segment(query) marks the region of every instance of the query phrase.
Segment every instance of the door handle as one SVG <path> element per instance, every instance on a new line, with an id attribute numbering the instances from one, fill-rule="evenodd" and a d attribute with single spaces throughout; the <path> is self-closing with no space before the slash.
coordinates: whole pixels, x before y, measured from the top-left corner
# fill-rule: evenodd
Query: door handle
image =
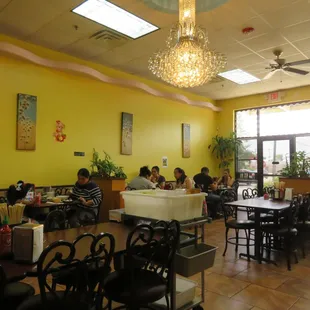
<path id="1" fill-rule="evenodd" d="M 272 162 L 273 165 L 278 165 L 280 163 L 277 161 Z"/>

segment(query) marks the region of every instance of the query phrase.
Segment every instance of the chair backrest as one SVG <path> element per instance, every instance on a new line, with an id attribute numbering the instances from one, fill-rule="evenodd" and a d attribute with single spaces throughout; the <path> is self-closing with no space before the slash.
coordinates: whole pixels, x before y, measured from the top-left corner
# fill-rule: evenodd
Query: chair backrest
<path id="1" fill-rule="evenodd" d="M 238 196 L 239 182 L 236 180 L 235 180 L 232 185 L 232 188 L 236 193 Z"/>
<path id="2" fill-rule="evenodd" d="M 64 211 L 60 210 L 52 210 L 47 216 L 44 223 L 44 232 L 51 232 L 59 230 L 63 230 L 67 228 L 66 219 L 66 215 Z"/>
<path id="3" fill-rule="evenodd" d="M 55 190 L 55 195 L 57 196 L 66 195 L 70 195 L 70 191 L 73 189 L 69 187 L 56 187 Z"/>
<path id="4" fill-rule="evenodd" d="M 135 227 L 135 228 L 128 236 L 126 244 L 126 251 L 116 253 L 116 256 L 114 260 L 116 269 L 122 268 L 132 271 L 132 278 L 133 283 L 132 288 L 134 293 L 135 288 L 134 283 L 135 279 L 134 278 L 135 273 L 133 271 L 139 269 L 146 269 L 154 272 L 158 274 L 166 281 L 168 290 L 172 282 L 172 280 L 175 255 L 179 245 L 180 231 L 180 223 L 174 220 L 170 222 L 160 221 L 153 226 L 146 224 L 141 224 Z M 122 265 L 117 262 L 123 258 L 124 262 Z"/>
<path id="5" fill-rule="evenodd" d="M 305 223 L 305 222 L 309 220 L 310 210 L 310 194 L 308 194 L 301 197 L 298 200 L 300 204 L 299 208 L 298 221 L 303 223 L 304 225 Z"/>
<path id="6" fill-rule="evenodd" d="M 242 197 L 244 200 L 248 199 L 252 199 L 258 197 L 258 191 L 257 189 L 247 188 L 242 191 Z"/>
<path id="7" fill-rule="evenodd" d="M 53 302 L 63 307 L 65 305 L 69 308 L 73 308 L 81 310 L 86 310 L 92 308 L 96 302 L 94 296 L 100 292 L 98 290 L 95 294 L 95 289 L 98 283 L 102 294 L 103 271 L 107 269 L 110 265 L 114 251 L 115 243 L 114 237 L 110 234 L 106 233 L 102 233 L 93 238 L 89 250 L 89 254 L 86 254 L 84 258 L 77 259 L 76 243 L 87 236 L 85 234 L 72 243 L 65 241 L 57 241 L 48 246 L 41 254 L 37 264 L 38 279 L 43 309 L 51 302 L 50 297 L 47 301 L 47 293 L 50 293 Z M 65 274 L 70 271 L 70 277 L 71 281 L 70 285 L 66 286 L 65 297 L 57 295 L 58 285 L 50 285 L 49 279 L 51 275 L 60 274 Z M 95 283 L 93 278 L 89 278 L 89 270 L 90 266 L 94 267 L 98 266 L 94 273 L 98 276 Z M 103 241 L 109 241 L 108 246 Z"/>
<path id="8" fill-rule="evenodd" d="M 237 201 L 238 199 L 237 193 L 233 190 L 223 190 L 225 191 L 221 191 L 220 196 L 223 202 L 230 202 Z"/>

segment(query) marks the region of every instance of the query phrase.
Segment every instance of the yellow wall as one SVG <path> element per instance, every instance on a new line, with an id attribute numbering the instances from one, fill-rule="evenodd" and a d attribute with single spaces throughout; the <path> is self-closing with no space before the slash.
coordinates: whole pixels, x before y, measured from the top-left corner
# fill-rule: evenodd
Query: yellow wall
<path id="1" fill-rule="evenodd" d="M 84 77 L 45 68 L 3 55 L 0 59 L 0 75 L 1 91 L 0 112 L 1 116 L 0 127 L 1 154 L 0 161 L 0 188 L 4 188 L 20 179 L 34 183 L 39 186 L 71 184 L 75 181 L 77 169 L 84 167 L 89 167 L 93 147 L 100 151 L 104 150 L 109 153 L 116 163 L 125 167 L 125 171 L 130 178 L 136 175 L 140 166 L 145 165 L 161 165 L 161 156 L 168 156 L 169 168 L 161 170 L 168 180 L 173 178 L 173 168 L 180 166 L 191 176 L 198 172 L 203 165 L 209 165 L 212 172 L 213 166 L 210 154 L 207 148 L 215 131 L 216 113 L 210 110 L 189 106 L 173 101 L 155 97 L 136 90 L 122 88 L 106 84 Z M 17 93 L 24 93 L 38 96 L 37 117 L 37 151 L 16 151 L 16 103 Z M 121 112 L 134 113 L 133 150 L 133 156 L 120 155 L 120 138 Z M 181 126 L 183 122 L 191 124 L 191 159 L 182 159 L 182 152 L 181 139 L 182 135 Z M 53 134 L 56 120 L 61 120 L 66 126 L 67 140 L 63 143 L 54 142 Z M 52 56 L 60 60 L 60 54 L 44 49 L 31 46 L 32 50 L 45 57 Z M 73 157 L 73 151 L 80 151 L 85 152 L 86 157 Z M 30 45 L 19 42 L 19 45 L 30 47 Z M 63 59 L 69 60 L 70 56 L 64 55 Z M 192 99 L 202 99 L 192 95 Z M 164 86 L 168 91 L 172 90 Z M 118 75 L 123 76 L 124 72 Z"/>

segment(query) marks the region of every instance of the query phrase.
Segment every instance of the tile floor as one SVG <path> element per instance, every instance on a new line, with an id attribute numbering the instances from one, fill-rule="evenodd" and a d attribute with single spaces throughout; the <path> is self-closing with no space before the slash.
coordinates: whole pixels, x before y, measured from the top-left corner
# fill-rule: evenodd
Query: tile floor
<path id="1" fill-rule="evenodd" d="M 224 239 L 224 225 L 223 220 L 218 220 L 206 226 L 206 243 L 218 246 L 214 267 L 205 271 L 205 285 L 206 293 L 203 308 L 213 310 L 304 310 L 310 310 L 310 250 L 306 259 L 303 259 L 299 253 L 299 264 L 292 264 L 292 271 L 287 271 L 285 262 L 280 263 L 279 266 L 268 264 L 264 264 L 260 265 L 254 261 L 248 262 L 244 259 L 239 259 L 234 250 L 234 246 L 229 245 L 226 256 L 222 257 L 225 242 Z M 200 288 L 200 275 L 199 274 L 190 278 L 198 282 Z M 27 280 L 35 287 L 38 293 L 38 287 L 34 279 Z M 238 251 L 243 252 L 246 248 L 240 247 Z M 197 288 L 197 294 L 201 294 L 201 289 Z"/>

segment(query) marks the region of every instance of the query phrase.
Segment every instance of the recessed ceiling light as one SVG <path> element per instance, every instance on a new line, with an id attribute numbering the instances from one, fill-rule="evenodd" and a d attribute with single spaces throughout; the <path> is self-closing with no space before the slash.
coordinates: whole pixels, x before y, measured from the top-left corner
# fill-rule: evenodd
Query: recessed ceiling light
<path id="1" fill-rule="evenodd" d="M 220 73 L 218 75 L 222 77 L 238 84 L 246 84 L 261 81 L 260 79 L 240 69 L 236 69 L 232 70 Z"/>
<path id="2" fill-rule="evenodd" d="M 159 29 L 159 28 L 134 15 L 123 9 L 105 0 L 87 0 L 77 7 L 71 11 L 96 22 L 112 29 L 118 32 L 135 39 Z"/>

